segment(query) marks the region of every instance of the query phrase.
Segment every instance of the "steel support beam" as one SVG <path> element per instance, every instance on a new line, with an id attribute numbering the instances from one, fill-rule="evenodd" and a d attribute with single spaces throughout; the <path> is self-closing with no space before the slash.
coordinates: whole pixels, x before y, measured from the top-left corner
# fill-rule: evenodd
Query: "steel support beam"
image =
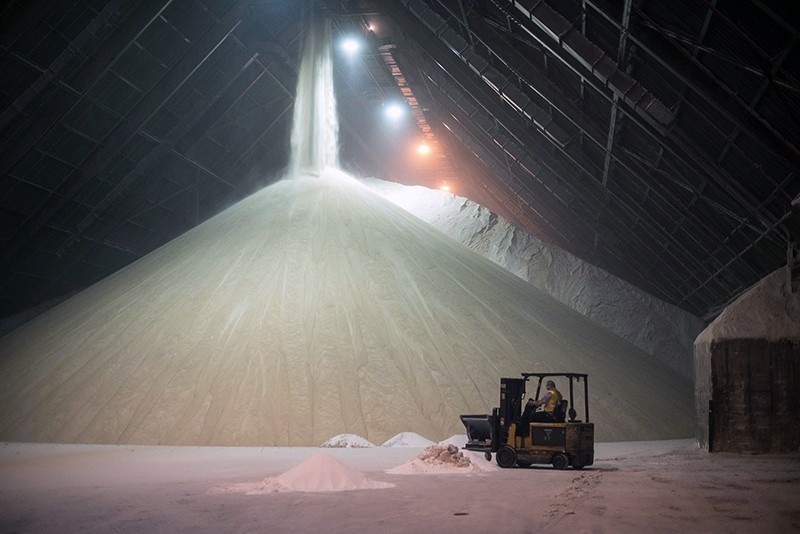
<path id="1" fill-rule="evenodd" d="M 52 96 L 36 110 L 29 110 L 32 98 L 54 79 L 45 73 L 36 82 L 32 93 L 27 92 L 14 110 L 9 109 L 2 116 L 2 127 L 6 126 L 18 113 L 24 111 L 29 112 L 30 117 L 20 136 L 14 133 L 12 144 L 4 149 L 3 158 L 0 159 L 0 176 L 4 176 L 65 116 L 97 85 L 114 62 L 122 56 L 144 32 L 155 19 L 168 7 L 172 0 L 168 0 L 159 8 L 155 2 L 141 2 L 127 18 L 128 22 L 124 29 L 113 33 L 100 49 L 94 59 L 80 71 L 88 70 L 95 73 L 91 83 L 84 89 L 73 103 L 65 108 L 58 106 L 52 110 Z M 60 64 L 66 57 L 55 60 L 60 71 L 65 67 Z M 0 252 L 0 264 L 5 262 Z M 86 31 L 80 35 L 86 38 Z"/>
<path id="2" fill-rule="evenodd" d="M 35 98 L 40 96 L 49 84 L 54 83 L 63 75 L 63 71 L 75 58 L 84 53 L 83 49 L 106 24 L 116 26 L 123 17 L 120 9 L 128 3 L 123 0 L 114 0 L 106 5 L 92 20 L 70 43 L 27 89 L 15 99 L 13 103 L 0 114 L 0 130 L 5 129 L 11 121 L 17 117 L 20 113 L 24 113 Z M 4 154 L 3 163 L 0 167 L 0 175 L 4 175 L 7 171 L 7 167 L 13 158 L 9 154 Z M 22 21 L 19 25 L 23 28 L 31 28 L 32 24 Z M 118 48 L 111 43 L 103 43 L 110 49 Z M 109 65 L 109 60 L 96 60 L 103 65 Z M 54 122 L 58 117 L 48 117 Z M 18 151 L 27 144 L 23 144 L 16 150 Z M 45 127 L 44 123 L 39 125 L 40 128 Z"/>
<path id="3" fill-rule="evenodd" d="M 236 2 L 211 29 L 207 31 L 180 61 L 160 80 L 149 94 L 139 102 L 127 117 L 126 121 L 113 132 L 96 148 L 82 168 L 70 175 L 65 189 L 57 194 L 51 195 L 37 214 L 29 219 L 9 241 L 0 254 L 0 265 L 5 265 L 30 237 L 40 230 L 65 205 L 70 202 L 91 178 L 102 171 L 124 144 L 133 137 L 136 133 L 192 75 L 221 43 L 225 41 L 239 23 L 242 15 L 241 4 Z"/>
<path id="4" fill-rule="evenodd" d="M 250 58 L 226 84 L 217 96 L 204 102 L 204 106 L 185 117 L 174 129 L 179 135 L 170 139 L 161 140 L 158 146 L 140 161 L 116 185 L 84 218 L 76 227 L 75 232 L 61 245 L 60 252 L 66 251 L 75 243 L 80 241 L 93 225 L 99 221 L 104 221 L 104 227 L 115 227 L 120 221 L 110 224 L 104 219 L 106 212 L 118 212 L 118 206 L 123 199 L 123 193 L 127 190 L 135 190 L 138 182 L 168 153 L 178 154 L 180 158 L 209 175 L 214 177 L 231 190 L 233 185 L 185 155 L 189 150 L 218 118 L 237 101 L 266 73 L 262 69 L 248 85 L 246 89 L 233 98 L 227 94 L 234 88 L 251 66 L 255 65 L 255 58 Z"/>
<path id="5" fill-rule="evenodd" d="M 528 132 L 524 128 L 518 127 L 519 119 L 512 118 L 510 109 L 504 108 L 499 102 L 483 113 L 488 117 L 493 117 L 509 134 L 498 132 L 493 135 L 512 140 L 511 145 L 504 141 L 495 140 L 495 144 L 503 147 L 516 161 L 520 160 L 519 148 L 526 147 L 528 160 L 537 160 L 530 157 L 533 151 L 540 143 Z M 429 54 L 432 58 L 431 64 L 440 65 L 452 78 L 450 84 L 454 83 L 459 84 L 456 80 L 463 82 L 474 77 L 474 73 L 468 70 L 466 65 L 459 65 L 453 57 L 450 50 L 444 50 L 444 43 L 434 44 L 429 38 L 417 32 L 414 37 L 419 43 L 421 48 L 412 50 L 416 61 L 420 66 L 423 54 Z M 560 178 L 556 178 L 562 172 L 551 167 L 549 162 L 539 160 L 540 169 L 530 176 L 539 181 L 545 176 L 550 184 L 548 190 L 553 191 L 557 190 L 568 199 L 583 196 L 585 201 L 579 204 L 585 206 L 596 206 L 603 203 L 602 198 L 597 196 L 602 190 L 597 181 L 597 191 L 593 192 L 594 200 L 587 197 L 590 191 L 586 188 L 567 193 L 572 189 L 572 185 Z M 498 101 L 494 92 L 489 94 L 490 87 L 481 82 L 466 88 L 464 86 L 460 96 L 465 96 L 463 91 L 477 99 L 471 102 L 473 106 L 484 106 L 493 101 Z M 631 242 L 636 242 L 638 247 L 643 251 L 649 250 L 653 244 L 651 240 L 643 240 L 634 234 L 630 234 Z M 404 28 L 410 28 L 416 25 L 411 20 L 407 20 L 400 15 L 392 13 L 393 18 Z M 652 289 L 670 300 L 676 299 L 676 294 L 664 288 L 658 289 Z M 655 264 L 649 260 L 639 266 L 639 275 L 633 277 L 638 278 Z M 445 88 L 444 92 L 462 102 L 458 95 L 459 91 L 455 91 Z M 630 229 L 623 223 L 619 223 L 619 230 L 621 234 L 629 233 Z M 676 250 L 682 249 L 680 243 L 671 238 L 667 233 L 664 238 L 672 240 Z M 610 220 L 617 219 L 618 215 L 613 210 L 608 214 Z M 620 256 L 615 255 L 618 268 L 626 264 L 620 260 Z M 669 270 L 673 268 L 662 261 L 661 270 Z M 673 279 L 683 279 L 685 272 L 681 274 L 674 273 Z M 428 68 L 427 74 L 436 85 L 437 81 Z M 585 220 L 587 214 L 575 213 L 575 217 Z M 616 197 L 615 202 L 622 206 L 630 206 Z M 469 114 L 472 121 L 481 122 L 481 119 Z M 675 265 L 682 265 L 685 260 L 680 260 L 676 258 Z M 574 159 L 568 159 L 570 164 L 580 166 Z M 584 245 L 591 249 L 591 240 Z M 590 176 L 593 174 L 584 169 L 585 174 Z M 572 209 L 572 205 L 568 202 L 567 209 Z M 629 256 L 627 268 L 631 268 Z M 428 12 L 421 12 L 424 17 Z M 453 43 L 448 43 L 451 50 Z M 463 108 L 469 107 L 463 103 Z"/>
<path id="6" fill-rule="evenodd" d="M 472 187 L 480 189 L 488 198 L 481 194 L 470 191 L 463 195 L 485 205 L 503 217 L 525 228 L 533 235 L 546 236 L 555 244 L 566 249 L 570 246 L 569 240 L 558 229 L 553 227 L 538 213 L 521 192 L 510 189 L 468 146 L 475 146 L 478 141 L 470 142 L 458 137 L 453 128 L 442 120 L 442 115 L 447 115 L 453 120 L 458 120 L 446 111 L 442 111 L 433 93 L 439 89 L 432 87 L 427 76 L 419 69 L 415 69 L 418 78 L 425 87 L 425 91 L 418 91 L 417 96 L 428 117 L 433 132 L 440 144 L 447 147 L 446 153 L 449 164 L 459 177 L 459 182 L 463 187 L 465 175 L 469 177 Z M 465 162 L 473 162 L 485 170 L 484 178 L 478 180 Z M 462 135 L 470 135 L 462 128 Z"/>
<path id="7" fill-rule="evenodd" d="M 468 62 L 473 71 L 480 71 L 481 76 L 493 79 L 497 78 L 497 73 L 491 75 L 489 72 L 482 69 L 477 69 L 475 66 L 481 64 L 476 55 L 471 55 L 467 58 L 462 54 L 456 54 L 463 60 Z M 508 67 L 511 72 L 523 79 L 515 69 L 507 63 L 506 59 L 500 56 L 496 51 L 492 50 L 492 47 L 478 37 L 476 37 L 476 41 L 480 41 L 481 46 L 491 51 L 498 60 Z M 580 167 L 580 156 L 568 153 L 568 147 L 556 146 L 556 148 L 565 155 L 570 162 Z M 636 171 L 633 170 L 629 165 L 622 163 L 622 166 L 634 177 L 640 180 L 645 188 L 651 189 L 647 183 L 647 181 L 639 177 Z M 648 220 L 647 215 L 640 210 L 640 213 L 632 214 L 635 220 Z M 594 172 L 594 170 L 585 168 L 581 170 L 588 176 L 596 176 L 600 172 Z M 602 198 L 596 198 L 587 203 L 591 205 L 604 205 L 604 199 L 601 203 Z M 668 240 L 674 245 L 676 244 L 673 234 L 663 229 L 660 230 L 672 239 Z M 431 19 L 429 12 L 421 11 L 421 16 L 426 17 L 429 23 Z M 629 206 L 634 204 L 624 199 L 620 204 Z M 580 128 L 584 128 L 571 119 L 567 115 L 563 115 Z M 621 160 L 611 152 L 611 154 L 615 161 L 621 163 Z M 452 12 L 450 13 L 452 20 L 456 21 L 458 20 Z M 602 148 L 606 145 L 601 145 L 599 141 L 592 139 L 600 147 Z M 442 20 L 436 24 L 441 24 L 443 28 L 446 21 Z M 616 214 L 611 213 L 610 218 L 612 219 L 616 217 Z M 437 33 L 444 33 L 445 30 L 441 28 Z M 534 87 L 529 84 L 530 89 L 536 90 Z M 628 231 L 630 229 L 624 226 L 624 231 Z M 670 202 L 669 200 L 661 198 L 662 201 Z M 541 92 L 537 91 L 538 94 L 544 98 Z M 420 10 L 421 3 L 416 9 Z M 618 112 L 620 112 L 622 108 L 618 108 Z M 452 43 L 450 43 L 450 47 L 452 50 Z M 675 203 L 675 198 L 671 202 Z M 498 91 L 497 87 L 494 91 Z M 629 117 L 633 115 L 625 115 Z M 703 247 L 699 243 L 698 246 Z M 499 92 L 502 92 L 502 87 Z M 620 201 L 621 199 L 614 199 Z"/>
<path id="8" fill-rule="evenodd" d="M 723 191 L 727 191 L 734 200 L 754 214 L 759 221 L 767 227 L 771 226 L 772 222 L 763 220 L 763 215 L 756 206 L 755 201 L 750 194 L 737 184 L 736 180 L 732 179 L 726 172 L 712 161 L 701 155 L 696 149 L 677 137 L 670 136 L 671 141 L 682 151 L 691 157 L 696 167 L 702 170 L 705 175 L 713 179 Z M 629 35 L 630 39 L 676 76 L 685 86 L 694 91 L 721 113 L 731 118 L 732 122 L 748 133 L 753 138 L 766 147 L 754 134 L 733 118 L 712 99 L 684 78 L 673 69 L 661 58 L 648 49 L 644 44 L 633 36 Z M 594 9 L 615 27 L 620 28 L 619 23 L 615 21 L 595 5 L 593 0 L 585 0 L 587 4 Z M 707 14 L 703 28 L 707 30 L 711 14 Z M 695 171 L 696 169 L 689 165 L 690 170 Z"/>
<path id="9" fill-rule="evenodd" d="M 601 181 L 601 183 L 604 188 L 608 186 L 608 179 L 611 166 L 613 148 L 618 117 L 618 98 L 616 93 L 613 98 L 613 103 L 610 112 L 609 127 L 607 135 L 607 140 L 605 148 L 605 155 Z"/>
<path id="10" fill-rule="evenodd" d="M 744 254 L 752 249 L 772 231 L 779 227 L 785 221 L 791 216 L 791 212 L 787 211 L 782 217 L 775 222 L 775 224 L 768 228 L 752 241 L 735 256 L 728 261 L 697 285 L 682 298 L 678 305 L 679 306 L 686 303 L 692 296 L 705 287 L 718 276 L 730 267 L 733 263 L 742 258 Z M 749 288 L 747 287 L 741 287 L 741 292 Z M 728 303 L 738 296 L 738 294 L 732 297 Z M 752 284 L 758 280 L 751 280 Z"/>
<path id="11" fill-rule="evenodd" d="M 773 149 L 758 138 L 744 123 L 741 119 L 737 117 L 680 73 L 660 56 L 656 54 L 644 43 L 631 34 L 628 38 L 654 59 L 663 67 L 712 107 L 746 132 L 757 142 L 772 153 Z M 759 115 L 748 113 L 773 136 L 796 158 L 800 157 L 800 150 L 788 141 Z M 722 83 L 712 73 L 693 56 L 682 47 L 675 43 L 675 47 L 695 65 L 716 83 Z M 591 0 L 585 0 L 587 4 L 619 30 L 621 24 L 609 16 Z M 726 86 L 722 85 L 724 91 L 747 112 L 747 105 Z M 634 7 L 637 15 L 650 24 L 655 24 L 639 9 Z M 669 36 L 663 35 L 668 41 L 675 42 Z"/>
<path id="12" fill-rule="evenodd" d="M 551 95 L 550 98 L 528 81 L 527 86 L 554 108 L 559 110 L 567 120 L 579 129 L 583 140 L 588 139 L 606 154 L 610 154 L 611 162 L 628 172 L 630 176 L 638 180 L 643 187 L 652 190 L 651 181 L 644 178 L 633 167 L 630 163 L 625 161 L 612 151 L 608 151 L 607 143 L 600 140 L 602 134 L 598 131 L 591 132 L 591 124 L 587 123 L 581 111 L 575 112 L 580 118 L 576 119 L 572 117 L 563 110 L 570 110 L 573 104 L 565 98 L 555 103 Z M 698 198 L 704 198 L 702 194 L 708 183 L 706 176 L 707 172 L 716 172 L 711 167 L 699 165 L 696 161 L 698 156 L 690 155 L 693 161 L 689 162 L 674 148 L 669 146 L 665 139 L 655 135 L 640 122 L 636 115 L 630 114 L 617 105 L 617 113 L 638 126 L 655 142 L 660 146 L 660 153 L 665 150 L 686 168 L 686 172 L 697 177 L 701 184 L 694 191 L 694 195 Z M 520 76 L 516 66 L 512 66 L 489 45 L 484 40 L 480 43 L 494 54 L 496 58 L 524 81 L 524 76 Z M 582 91 L 587 85 L 596 91 L 599 96 L 608 97 L 609 102 L 613 105 L 613 95 L 609 96 L 599 90 L 592 81 L 576 73 L 580 77 Z M 671 196 L 663 191 L 658 194 L 661 200 L 674 203 L 675 199 L 671 200 L 664 198 L 664 194 Z M 676 140 L 675 144 L 687 151 L 687 146 Z M 709 201 L 709 206 L 720 206 L 716 202 Z M 727 176 L 723 181 L 731 184 L 731 179 Z M 722 209 L 719 213 L 730 213 L 729 209 Z M 723 190 L 729 190 L 726 185 Z M 741 203 L 741 199 L 734 199 Z"/>
<path id="13" fill-rule="evenodd" d="M 765 76 L 755 95 L 748 104 L 749 108 L 754 109 L 758 105 L 772 83 L 774 83 L 773 78 L 776 73 L 778 68 L 785 60 L 790 53 L 795 44 L 795 39 L 781 54 L 774 64 L 769 74 Z M 717 164 L 722 163 L 739 136 L 741 132 L 741 128 L 737 125 L 731 135 L 728 139 L 725 146 L 716 160 Z"/>
<path id="14" fill-rule="evenodd" d="M 533 24 L 539 31 L 553 41 L 561 53 L 556 53 L 555 49 L 550 47 L 551 52 L 561 61 L 565 61 L 563 54 L 578 62 L 590 75 L 615 94 L 653 127 L 665 134 L 674 122 L 674 116 L 670 110 L 645 88 L 620 69 L 616 63 L 578 31 L 572 29 L 571 24 L 542 0 L 514 0 L 513 5 L 523 20 L 516 20 L 519 27 L 541 42 L 541 38 L 535 34 L 529 23 Z M 618 21 L 616 27 L 623 34 L 627 32 Z M 509 12 L 495 2 L 497 6 L 511 16 Z"/>
<path id="15" fill-rule="evenodd" d="M 696 189 L 695 186 L 691 186 L 693 191 L 693 197 L 694 201 L 704 197 L 703 189 L 708 186 L 708 182 L 705 178 L 706 174 L 715 177 L 714 182 L 720 183 L 721 192 L 730 194 L 732 198 L 748 209 L 752 209 L 754 207 L 748 199 L 747 195 L 741 196 L 744 192 L 730 191 L 729 187 L 731 183 L 736 184 L 735 180 L 722 170 L 715 170 L 712 163 L 706 164 L 701 155 L 684 141 L 679 138 L 675 137 L 670 140 L 655 138 L 659 143 L 662 149 L 666 149 L 666 153 L 675 158 L 675 160 L 669 159 L 674 163 L 679 163 L 686 166 L 686 171 L 701 178 L 700 189 Z M 712 263 L 699 262 L 695 253 L 691 259 L 687 259 L 687 263 L 697 263 L 702 266 L 701 270 L 711 272 L 712 267 Z M 660 240 L 666 243 L 672 243 L 672 246 L 676 246 L 681 247 L 679 242 L 677 246 L 672 238 L 676 238 L 679 227 L 676 226 L 672 231 L 665 231 L 669 240 Z M 457 53 L 460 57 L 472 67 L 472 60 L 464 56 L 472 57 L 470 52 Z M 643 224 L 649 216 L 646 213 L 637 217 L 635 220 L 640 220 Z M 697 233 L 693 234 L 688 230 L 684 230 L 685 235 L 689 237 L 698 237 Z M 529 146 L 525 143 L 522 143 L 530 150 L 536 150 L 535 142 Z M 767 234 L 766 239 L 773 239 L 777 237 L 773 232 Z M 749 226 L 749 220 L 743 220 L 743 226 L 738 230 L 734 231 L 734 233 L 742 228 Z M 727 208 L 716 204 L 724 212 L 733 213 Z M 710 236 L 718 231 L 710 227 L 709 228 Z M 415 2 L 415 6 L 419 10 L 423 2 Z M 683 278 L 683 282 L 687 282 L 691 288 L 692 281 Z M 698 244 L 702 250 L 706 250 L 706 244 Z M 666 253 L 672 256 L 676 253 L 675 249 Z M 685 212 L 686 217 L 692 217 L 692 212 Z M 736 273 L 732 272 L 728 278 L 737 277 Z M 619 161 L 619 158 L 612 152 L 612 157 L 615 157 L 614 161 Z M 662 254 L 668 250 L 665 244 L 662 249 Z M 697 282 L 702 282 L 703 275 L 699 275 Z M 434 35 L 444 32 L 444 28 L 440 31 L 434 31 Z M 587 81 L 584 77 L 580 78 L 591 86 L 591 81 Z M 681 185 L 689 186 L 690 184 L 681 180 Z M 700 222 L 702 228 L 706 227 L 707 222 Z M 562 150 L 567 159 L 570 160 L 568 153 Z M 472 24 L 468 28 L 471 32 L 475 29 Z M 760 231 L 765 229 L 759 226 L 755 231 Z M 652 134 L 647 129 L 643 129 L 648 135 Z M 637 176 L 637 171 L 633 170 L 633 176 Z M 585 136 L 585 129 L 579 129 Z M 715 205 L 715 203 L 709 199 L 710 205 Z M 572 122 L 576 124 L 574 119 L 567 117 Z M 578 162 L 573 158 L 571 161 L 576 164 Z M 653 184 L 652 180 L 647 180 L 647 182 Z M 656 192 L 652 188 L 648 188 L 652 192 Z M 759 210 L 758 206 L 755 206 L 756 212 Z M 699 305 L 697 309 L 702 309 L 702 305 Z M 423 15 L 427 16 L 426 12 L 422 11 Z M 452 49 L 452 43 L 447 44 Z M 709 253 L 716 255 L 716 252 L 712 253 L 709 249 Z M 456 16 L 452 20 L 458 20 Z M 481 42 L 482 47 L 486 43 Z M 488 46 L 486 50 L 492 50 Z M 661 161 L 661 155 L 657 161 Z M 612 219 L 615 215 L 611 213 Z M 675 205 L 674 202 L 669 205 Z M 450 65 L 446 68 L 450 69 Z M 547 153 L 548 151 L 539 153 Z M 688 157 L 688 160 L 683 159 Z M 623 207 L 626 204 L 622 203 Z M 737 220 L 742 220 L 737 217 Z M 709 299 L 709 296 L 704 297 Z M 722 185 L 723 183 L 729 185 Z M 498 65 L 496 62 L 494 65 Z M 456 78 L 460 79 L 460 76 Z M 631 203 L 629 206 L 633 206 Z M 476 43 L 478 42 L 476 38 Z M 661 193 L 666 192 L 666 190 Z M 467 91 L 471 92 L 472 90 Z"/>
<path id="16" fill-rule="evenodd" d="M 606 151 L 603 169 L 602 184 L 606 188 L 608 180 L 611 164 L 615 133 L 617 127 L 619 99 L 619 95 L 614 92 L 610 116 L 609 127 L 607 136 Z M 625 0 L 622 18 L 622 28 L 620 35 L 618 47 L 617 60 L 617 65 L 624 65 L 625 61 L 627 39 L 631 9 L 631 0 Z"/>
<path id="17" fill-rule="evenodd" d="M 228 176 L 220 176 L 186 155 L 185 151 L 194 145 L 206 128 L 198 129 L 194 127 L 208 121 L 207 117 L 209 113 L 217 117 L 245 95 L 258 79 L 265 75 L 266 71 L 262 69 L 246 89 L 233 99 L 227 96 L 225 89 L 203 109 L 194 114 L 194 119 L 185 119 L 185 124 L 179 126 L 175 129 L 184 133 L 179 138 L 164 142 L 140 162 L 101 203 L 102 211 L 93 210 L 78 226 L 77 231 L 60 247 L 59 254 L 68 254 L 69 259 L 64 262 L 63 272 L 68 272 L 82 261 L 90 251 L 90 244 L 95 243 L 104 243 L 110 233 L 122 223 L 140 212 L 140 207 L 146 202 L 148 188 L 135 186 L 165 154 L 171 154 L 213 180 L 223 184 L 232 192 L 237 187 L 228 180 Z M 249 66 L 257 63 L 251 57 L 226 86 L 226 90 L 231 88 Z M 37 297 L 46 294 L 60 278 L 54 278 L 38 292 Z M 186 187 L 150 206 L 158 205 L 167 200 L 192 188 Z M 287 106 L 267 128 L 271 128 L 292 106 Z M 89 230 L 98 226 L 101 230 L 90 235 Z M 80 242 L 82 246 L 77 250 L 68 250 Z M 131 192 L 122 198 L 123 190 Z M 104 217 L 104 213 L 111 213 L 111 217 Z M 212 112 L 221 105 L 225 108 Z M 96 226 L 94 222 L 103 222 Z M 184 147 L 182 151 L 177 147 Z M 143 251 L 136 251 L 141 255 Z"/>
<path id="18" fill-rule="evenodd" d="M 767 70 L 752 65 L 742 60 L 737 59 L 723 53 L 711 47 L 695 41 L 680 33 L 649 22 L 641 21 L 641 26 L 649 28 L 669 36 L 678 42 L 691 48 L 691 54 L 695 57 L 701 52 L 709 56 L 737 67 L 750 74 L 763 78 L 769 76 L 772 84 L 794 92 L 800 92 L 800 83 L 794 82 L 788 80 L 777 76 L 778 72 L 777 65 L 784 60 L 773 60 L 769 62 L 772 66 L 772 72 L 770 75 Z"/>

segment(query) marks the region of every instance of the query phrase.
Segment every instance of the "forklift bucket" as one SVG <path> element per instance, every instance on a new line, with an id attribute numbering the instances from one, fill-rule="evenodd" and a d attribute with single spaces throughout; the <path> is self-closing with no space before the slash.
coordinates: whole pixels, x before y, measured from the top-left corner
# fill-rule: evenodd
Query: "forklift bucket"
<path id="1" fill-rule="evenodd" d="M 491 429 L 490 416 L 487 414 L 482 414 L 478 415 L 461 415 L 460 418 L 466 429 L 467 433 L 467 443 L 465 448 L 470 449 L 477 449 L 482 450 L 491 446 Z"/>

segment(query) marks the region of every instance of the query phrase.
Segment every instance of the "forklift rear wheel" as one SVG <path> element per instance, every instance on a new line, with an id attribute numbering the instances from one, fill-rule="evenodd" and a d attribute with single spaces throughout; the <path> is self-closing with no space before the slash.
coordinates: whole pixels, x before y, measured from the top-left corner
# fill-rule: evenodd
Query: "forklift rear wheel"
<path id="1" fill-rule="evenodd" d="M 558 454 L 554 455 L 551 461 L 552 464 L 555 469 L 562 470 L 566 469 L 569 465 L 569 459 L 563 452 Z"/>
<path id="2" fill-rule="evenodd" d="M 486 460 L 487 461 L 491 461 L 491 453 L 487 451 L 488 452 L 485 452 L 484 456 Z"/>
<path id="3" fill-rule="evenodd" d="M 514 448 L 508 445 L 501 447 L 496 454 L 496 461 L 499 466 L 503 468 L 508 468 L 513 467 L 516 463 L 516 452 Z"/>

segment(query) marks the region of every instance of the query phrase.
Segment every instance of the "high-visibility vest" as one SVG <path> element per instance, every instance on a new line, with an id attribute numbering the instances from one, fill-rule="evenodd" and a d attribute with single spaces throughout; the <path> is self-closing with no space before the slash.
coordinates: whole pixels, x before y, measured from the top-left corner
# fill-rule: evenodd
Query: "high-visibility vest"
<path id="1" fill-rule="evenodd" d="M 544 411 L 548 413 L 554 413 L 561 400 L 561 394 L 555 389 L 548 389 L 550 396 L 547 400 L 544 406 Z"/>

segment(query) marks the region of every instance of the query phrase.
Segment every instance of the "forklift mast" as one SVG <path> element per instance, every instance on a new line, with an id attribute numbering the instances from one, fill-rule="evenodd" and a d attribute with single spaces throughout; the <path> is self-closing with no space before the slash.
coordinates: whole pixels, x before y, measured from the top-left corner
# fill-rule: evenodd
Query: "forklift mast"
<path id="1" fill-rule="evenodd" d="M 500 398 L 499 411 L 500 419 L 499 423 L 501 427 L 508 428 L 512 422 L 518 419 L 522 412 L 522 407 L 526 390 L 526 378 L 501 378 Z"/>

